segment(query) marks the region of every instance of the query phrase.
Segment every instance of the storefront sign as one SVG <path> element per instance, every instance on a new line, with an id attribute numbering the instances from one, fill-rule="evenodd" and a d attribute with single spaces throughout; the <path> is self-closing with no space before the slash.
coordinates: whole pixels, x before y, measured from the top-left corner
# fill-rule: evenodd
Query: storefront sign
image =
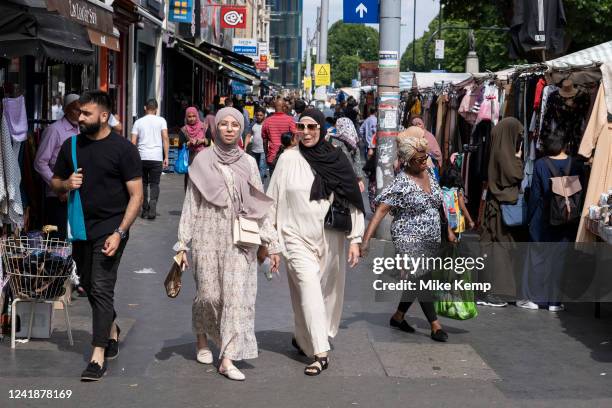
<path id="1" fill-rule="evenodd" d="M 266 42 L 259 42 L 258 47 L 260 56 L 267 55 L 269 54 L 269 50 L 268 43 Z"/>
<path id="2" fill-rule="evenodd" d="M 266 61 L 256 61 L 255 64 L 257 70 L 260 71 L 264 72 L 268 70 L 268 62 Z"/>
<path id="3" fill-rule="evenodd" d="M 112 35 L 113 33 L 113 14 L 109 11 L 84 0 L 47 0 L 47 10 L 56 12 L 63 16 L 75 21 L 80 24 L 94 29 L 102 33 Z"/>
<path id="4" fill-rule="evenodd" d="M 169 13 L 168 20 L 172 22 L 183 23 L 191 23 L 193 18 L 192 16 L 193 10 L 193 0 L 171 0 L 169 6 Z"/>
<path id="5" fill-rule="evenodd" d="M 247 11 L 246 7 L 236 6 L 221 6 L 221 28 L 231 28 L 246 29 L 247 25 Z"/>
<path id="6" fill-rule="evenodd" d="M 120 45 L 119 38 L 117 37 L 104 34 L 92 29 L 87 29 L 89 37 L 92 44 L 100 46 L 105 47 L 114 51 L 119 52 L 120 50 Z"/>
<path id="7" fill-rule="evenodd" d="M 232 50 L 233 52 L 247 56 L 258 57 L 258 43 L 256 39 L 237 38 L 233 38 L 233 43 Z"/>

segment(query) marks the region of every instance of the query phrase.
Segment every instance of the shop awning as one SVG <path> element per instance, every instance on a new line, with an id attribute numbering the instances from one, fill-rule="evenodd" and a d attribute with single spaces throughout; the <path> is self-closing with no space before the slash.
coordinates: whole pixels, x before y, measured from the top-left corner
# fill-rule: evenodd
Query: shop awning
<path id="1" fill-rule="evenodd" d="M 87 30 L 91 43 L 98 46 L 105 47 L 111 50 L 118 52 L 120 51 L 120 42 L 118 36 L 110 35 L 105 34 L 93 29 L 87 28 Z"/>
<path id="2" fill-rule="evenodd" d="M 612 62 L 612 40 L 571 54 L 569 54 L 564 56 L 547 62 L 547 64 L 553 67 L 582 66 L 598 63 L 603 63 Z"/>
<path id="3" fill-rule="evenodd" d="M 217 64 L 225 68 L 238 75 L 238 78 L 232 75 L 231 77 L 242 82 L 246 80 L 251 82 L 259 80 L 259 77 L 255 74 L 249 72 L 242 67 L 238 67 L 230 63 L 225 61 L 223 57 L 214 55 L 212 53 L 206 52 L 197 48 L 189 43 L 181 39 L 177 38 L 178 45 L 182 48 L 188 50 L 193 53 Z"/>
<path id="4" fill-rule="evenodd" d="M 46 57 L 67 63 L 84 64 L 92 64 L 94 60 L 94 51 L 91 45 L 87 31 L 84 27 L 59 15 L 40 8 L 31 8 L 26 10 L 20 7 L 9 4 L 2 4 L 0 8 L 0 57 L 16 57 L 28 55 L 39 57 Z"/>

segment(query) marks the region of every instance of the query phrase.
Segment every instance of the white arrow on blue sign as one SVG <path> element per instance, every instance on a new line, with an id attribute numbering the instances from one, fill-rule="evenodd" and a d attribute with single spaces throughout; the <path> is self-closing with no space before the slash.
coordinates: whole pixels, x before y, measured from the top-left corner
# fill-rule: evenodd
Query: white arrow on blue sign
<path id="1" fill-rule="evenodd" d="M 379 5 L 378 0 L 343 0 L 343 23 L 364 23 L 375 24 L 379 23 Z"/>

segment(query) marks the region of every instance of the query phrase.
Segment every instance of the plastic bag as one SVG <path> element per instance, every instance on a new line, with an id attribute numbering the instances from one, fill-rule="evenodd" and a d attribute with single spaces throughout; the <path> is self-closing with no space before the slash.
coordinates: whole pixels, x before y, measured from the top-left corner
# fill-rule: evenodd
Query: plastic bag
<path id="1" fill-rule="evenodd" d="M 175 172 L 179 174 L 187 174 L 188 172 L 189 158 L 189 152 L 185 144 L 179 152 L 178 157 L 175 163 Z"/>
<path id="2" fill-rule="evenodd" d="M 455 281 L 461 280 L 465 283 L 472 283 L 471 271 L 467 270 L 463 273 L 459 274 L 452 270 L 439 270 L 434 272 L 434 278 L 444 282 L 448 282 L 452 284 L 452 289 L 448 291 L 440 291 L 436 292 L 435 310 L 437 314 L 449 318 L 459 320 L 467 320 L 475 317 L 479 314 L 474 299 L 474 294 L 472 290 L 467 290 L 455 289 Z M 457 247 L 455 246 L 449 255 L 457 258 Z"/>

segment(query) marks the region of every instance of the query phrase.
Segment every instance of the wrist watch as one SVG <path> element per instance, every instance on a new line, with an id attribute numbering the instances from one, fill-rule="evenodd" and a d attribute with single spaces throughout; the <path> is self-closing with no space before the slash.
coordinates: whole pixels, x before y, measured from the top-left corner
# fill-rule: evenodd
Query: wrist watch
<path id="1" fill-rule="evenodd" d="M 122 228 L 118 228 L 114 230 L 114 232 L 120 235 L 121 240 L 123 240 L 127 238 L 127 232 L 121 229 Z"/>

